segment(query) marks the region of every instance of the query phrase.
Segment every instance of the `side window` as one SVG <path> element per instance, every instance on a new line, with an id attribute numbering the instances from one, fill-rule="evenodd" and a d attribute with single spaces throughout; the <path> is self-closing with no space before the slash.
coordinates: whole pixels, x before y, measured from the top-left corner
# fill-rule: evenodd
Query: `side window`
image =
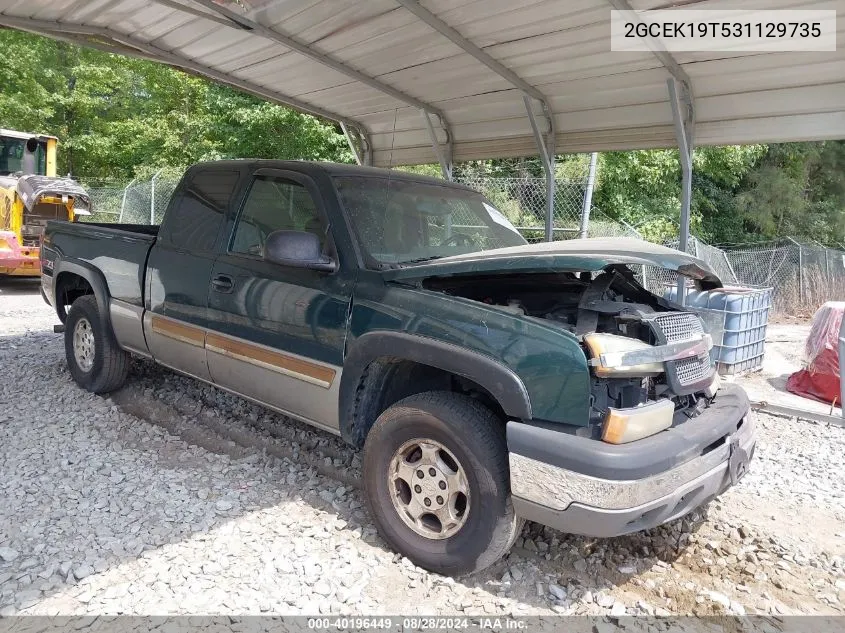
<path id="1" fill-rule="evenodd" d="M 213 251 L 217 235 L 238 183 L 240 172 L 232 170 L 200 170 L 193 174 L 169 209 L 167 219 L 160 237 L 164 243 L 194 251 Z"/>
<path id="2" fill-rule="evenodd" d="M 326 230 L 319 217 L 316 205 L 305 187 L 300 184 L 284 179 L 264 176 L 254 178 L 235 227 L 230 252 L 262 256 L 266 239 L 270 233 L 280 230 L 290 230 L 312 232 L 320 238 L 321 244 L 325 243 Z"/>

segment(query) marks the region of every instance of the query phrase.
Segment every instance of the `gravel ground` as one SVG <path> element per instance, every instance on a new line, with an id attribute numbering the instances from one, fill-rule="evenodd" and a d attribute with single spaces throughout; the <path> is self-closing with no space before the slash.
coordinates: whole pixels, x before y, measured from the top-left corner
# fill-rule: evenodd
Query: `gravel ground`
<path id="1" fill-rule="evenodd" d="M 127 387 L 106 399 L 77 389 L 66 369 L 61 336 L 51 332 L 56 320 L 32 284 L 4 282 L 0 284 L 0 468 L 4 491 L 0 508 L 0 614 L 300 614 L 595 614 L 842 614 L 845 603 L 845 430 L 795 420 L 759 416 L 760 440 L 752 469 L 736 489 L 687 518 L 639 535 L 603 540 L 569 536 L 529 522 L 510 555 L 485 572 L 456 580 L 428 573 L 385 548 L 364 510 L 359 484 L 359 457 L 336 438 L 268 412 L 241 399 L 142 361 L 135 362 Z"/>

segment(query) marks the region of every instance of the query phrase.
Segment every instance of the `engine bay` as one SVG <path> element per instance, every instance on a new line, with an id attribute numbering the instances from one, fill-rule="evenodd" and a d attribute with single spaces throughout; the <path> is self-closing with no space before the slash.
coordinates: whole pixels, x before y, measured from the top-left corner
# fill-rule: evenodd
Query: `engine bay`
<path id="1" fill-rule="evenodd" d="M 585 273 L 520 273 L 509 275 L 475 275 L 468 277 L 431 278 L 423 282 L 424 287 L 501 308 L 520 316 L 547 321 L 579 337 L 584 348 L 583 337 L 596 332 L 631 338 L 653 346 L 667 343 L 666 338 L 654 323 L 662 319 L 678 318 L 674 333 L 682 337 L 702 332 L 700 321 L 679 306 L 646 290 L 626 266 L 614 266 L 598 274 Z M 610 408 L 625 409 L 668 397 L 675 405 L 676 413 L 684 413 L 680 420 L 697 416 L 712 398 L 705 393 L 705 387 L 712 383 L 714 375 L 708 359 L 687 359 L 676 364 L 698 361 L 706 364 L 707 375 L 695 375 L 687 385 L 679 383 L 673 362 L 669 371 L 652 373 L 647 375 L 618 377 L 593 375 L 591 382 L 591 423 L 600 424 Z"/>
<path id="2" fill-rule="evenodd" d="M 504 308 L 516 314 L 553 321 L 557 325 L 575 334 L 584 334 L 588 332 L 602 332 L 632 337 L 653 344 L 647 329 L 637 328 L 638 314 L 677 310 L 682 308 L 651 293 L 640 285 L 631 271 L 625 266 L 616 266 L 594 277 L 591 273 L 554 273 L 470 276 L 426 279 L 422 284 L 426 288 Z M 582 314 L 586 311 L 599 315 L 595 323 L 582 322 L 581 318 L 592 318 Z"/>

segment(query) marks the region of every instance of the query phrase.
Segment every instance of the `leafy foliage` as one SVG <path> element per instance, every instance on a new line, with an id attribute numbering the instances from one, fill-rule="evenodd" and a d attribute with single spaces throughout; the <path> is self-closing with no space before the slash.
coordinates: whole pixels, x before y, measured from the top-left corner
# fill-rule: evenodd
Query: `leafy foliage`
<path id="1" fill-rule="evenodd" d="M 59 170 L 89 177 L 129 177 L 156 167 L 183 167 L 198 161 L 228 157 L 293 158 L 348 161 L 352 158 L 344 137 L 334 125 L 159 64 L 106 53 L 17 32 L 1 30 L 0 45 L 5 53 L 0 61 L 0 124 L 7 128 L 52 134 L 60 137 Z"/>
<path id="2" fill-rule="evenodd" d="M 787 236 L 811 238 L 826 243 L 841 242 L 845 233 L 845 141 L 698 148 L 695 152 L 691 212 L 691 231 L 706 241 L 715 244 L 756 242 Z M 632 224 L 648 239 L 662 241 L 677 236 L 680 207 L 681 173 L 678 152 L 674 150 L 648 150 L 635 152 L 610 152 L 601 155 L 594 204 L 607 214 Z"/>

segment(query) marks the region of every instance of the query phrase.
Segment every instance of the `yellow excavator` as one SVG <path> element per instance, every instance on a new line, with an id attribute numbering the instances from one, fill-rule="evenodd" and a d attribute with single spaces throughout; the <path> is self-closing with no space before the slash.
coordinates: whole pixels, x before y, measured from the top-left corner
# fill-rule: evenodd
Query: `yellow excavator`
<path id="1" fill-rule="evenodd" d="M 29 276 L 40 276 L 39 258 L 42 234 L 48 220 L 65 220 L 74 221 L 80 216 L 90 214 L 90 196 L 74 179 L 56 177 L 56 159 L 57 137 L 0 129 L 0 275 Z"/>

